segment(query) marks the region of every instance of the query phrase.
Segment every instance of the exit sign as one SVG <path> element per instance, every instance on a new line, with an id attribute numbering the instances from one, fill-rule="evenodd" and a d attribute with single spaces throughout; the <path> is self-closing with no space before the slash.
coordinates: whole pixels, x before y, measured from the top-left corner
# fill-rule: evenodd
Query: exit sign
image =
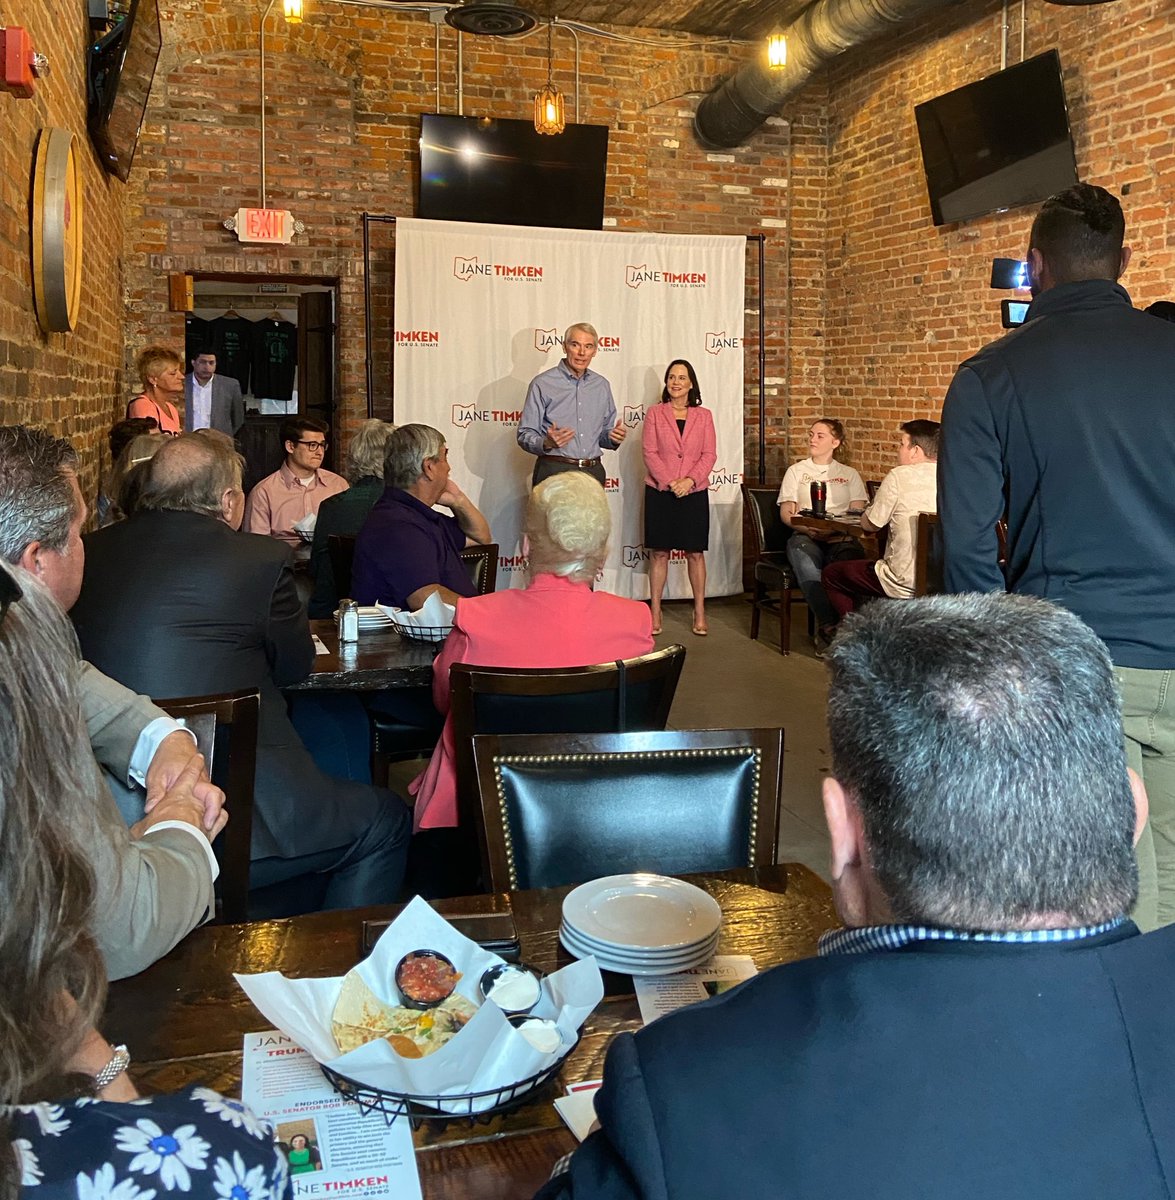
<path id="1" fill-rule="evenodd" d="M 291 211 L 255 208 L 238 208 L 236 215 L 235 231 L 240 242 L 289 244 L 295 231 L 295 222 Z"/>

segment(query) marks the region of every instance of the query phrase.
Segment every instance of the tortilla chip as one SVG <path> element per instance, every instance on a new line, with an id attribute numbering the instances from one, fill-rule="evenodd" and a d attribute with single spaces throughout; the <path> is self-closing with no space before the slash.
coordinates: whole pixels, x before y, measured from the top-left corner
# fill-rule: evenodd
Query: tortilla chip
<path id="1" fill-rule="evenodd" d="M 332 1015 L 332 1030 L 340 1053 L 347 1053 L 361 1045 L 384 1037 L 395 1052 L 406 1058 L 419 1058 L 435 1052 L 452 1039 L 476 1012 L 476 1006 L 466 998 L 455 993 L 434 1008 L 422 1010 L 390 1005 L 378 999 L 358 974 L 352 971 L 345 978 Z"/>

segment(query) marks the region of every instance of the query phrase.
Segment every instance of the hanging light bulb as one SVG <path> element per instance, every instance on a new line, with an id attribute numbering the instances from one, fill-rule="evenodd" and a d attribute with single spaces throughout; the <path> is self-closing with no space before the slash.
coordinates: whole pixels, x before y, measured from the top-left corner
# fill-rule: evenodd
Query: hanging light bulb
<path id="1" fill-rule="evenodd" d="M 547 135 L 556 135 L 563 132 L 566 126 L 564 97 L 553 84 L 552 33 L 553 21 L 548 23 L 548 79 L 546 85 L 535 95 L 534 126 L 537 133 Z"/>
<path id="2" fill-rule="evenodd" d="M 769 35 L 767 39 L 767 64 L 770 70 L 781 70 L 786 66 L 787 58 L 787 42 L 785 33 L 777 26 Z"/>
<path id="3" fill-rule="evenodd" d="M 298 24 L 302 23 L 303 17 L 303 0 L 283 0 L 283 8 L 286 21 L 291 24 Z"/>

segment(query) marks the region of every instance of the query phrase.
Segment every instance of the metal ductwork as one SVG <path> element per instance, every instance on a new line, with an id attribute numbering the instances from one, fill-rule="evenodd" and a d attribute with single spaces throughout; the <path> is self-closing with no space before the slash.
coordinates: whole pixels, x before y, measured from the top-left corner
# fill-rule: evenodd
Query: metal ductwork
<path id="1" fill-rule="evenodd" d="M 818 69 L 850 48 L 857 47 L 922 14 L 944 6 L 949 0 L 816 0 L 784 31 L 787 39 L 787 66 L 771 71 L 760 60 L 746 65 L 702 99 L 693 120 L 696 134 L 704 145 L 729 148 L 741 145 L 770 116 L 775 115 L 790 96 L 804 86 Z"/>
<path id="2" fill-rule="evenodd" d="M 506 0 L 468 0 L 447 10 L 444 18 L 447 24 L 463 32 L 475 35 L 504 37 L 517 36 L 534 28 L 537 23 L 536 17 L 528 11 Z"/>

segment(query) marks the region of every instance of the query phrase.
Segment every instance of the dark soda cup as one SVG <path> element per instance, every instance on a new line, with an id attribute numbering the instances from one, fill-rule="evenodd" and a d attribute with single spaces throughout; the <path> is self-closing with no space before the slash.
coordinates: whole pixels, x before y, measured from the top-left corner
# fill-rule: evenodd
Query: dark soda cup
<path id="1" fill-rule="evenodd" d="M 826 513 L 827 485 L 825 481 L 813 481 L 810 486 L 811 511 L 814 515 L 823 517 Z"/>

